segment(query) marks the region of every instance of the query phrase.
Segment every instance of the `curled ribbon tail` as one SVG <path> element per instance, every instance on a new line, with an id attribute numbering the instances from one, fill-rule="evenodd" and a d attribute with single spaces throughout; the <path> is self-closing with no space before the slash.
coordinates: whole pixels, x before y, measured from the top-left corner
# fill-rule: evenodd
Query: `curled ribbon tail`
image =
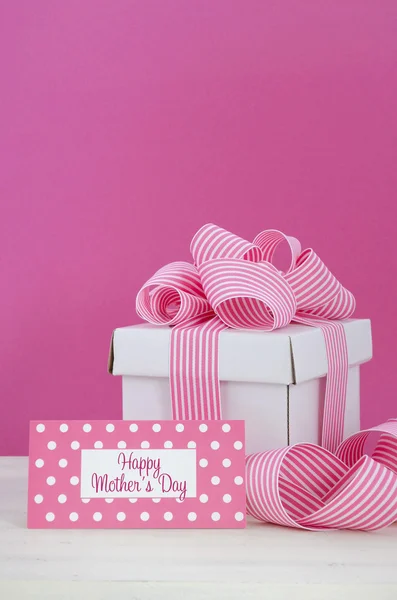
<path id="1" fill-rule="evenodd" d="M 251 455 L 246 460 L 247 501 L 247 512 L 257 519 L 287 526 L 313 530 L 341 529 L 374 530 L 386 527 L 397 520 L 397 420 L 393 419 L 386 423 L 354 435 L 343 442 L 334 455 L 324 448 L 310 444 L 298 444 L 289 448 Z M 381 435 L 371 457 L 364 454 L 365 441 L 373 431 Z"/>

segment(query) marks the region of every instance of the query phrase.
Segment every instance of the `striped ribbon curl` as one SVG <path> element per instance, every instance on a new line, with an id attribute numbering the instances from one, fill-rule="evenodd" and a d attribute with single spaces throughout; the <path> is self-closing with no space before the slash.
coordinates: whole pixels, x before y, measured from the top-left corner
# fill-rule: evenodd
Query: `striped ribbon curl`
<path id="1" fill-rule="evenodd" d="M 321 328 L 325 340 L 328 364 L 322 435 L 322 445 L 333 453 L 343 438 L 348 362 L 345 332 L 341 320 L 349 317 L 354 313 L 355 303 L 353 295 L 340 284 L 312 249 L 302 250 L 298 240 L 275 230 L 261 232 L 251 243 L 213 224 L 206 224 L 194 235 L 190 248 L 194 263 L 177 262 L 164 266 L 151 277 L 137 294 L 136 309 L 139 316 L 150 323 L 172 326 L 170 357 L 170 384 L 174 419 L 221 419 L 221 406 L 218 361 L 219 333 L 226 328 L 244 329 L 248 328 L 271 331 L 295 322 Z M 283 242 L 287 242 L 292 256 L 287 272 L 280 272 L 272 262 L 276 248 Z"/>
<path id="2" fill-rule="evenodd" d="M 262 521 L 313 531 L 335 529 L 377 530 L 387 526 L 397 520 L 397 419 L 392 419 L 382 425 L 357 433 L 343 442 L 334 454 L 319 446 L 304 443 L 276 450 L 251 455 L 246 458 L 247 513 Z M 368 436 L 374 432 L 381 435 L 371 457 L 363 453 Z"/>

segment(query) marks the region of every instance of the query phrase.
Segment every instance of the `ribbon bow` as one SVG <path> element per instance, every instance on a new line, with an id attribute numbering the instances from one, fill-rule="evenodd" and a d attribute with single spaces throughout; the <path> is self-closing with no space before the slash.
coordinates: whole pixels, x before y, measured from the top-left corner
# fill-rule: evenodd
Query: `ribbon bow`
<path id="1" fill-rule="evenodd" d="M 312 249 L 302 250 L 298 240 L 275 230 L 262 231 L 251 243 L 213 224 L 206 224 L 194 235 L 190 248 L 194 263 L 176 262 L 164 266 L 150 278 L 137 294 L 136 309 L 139 316 L 152 324 L 172 326 L 170 360 L 170 383 L 174 419 L 221 419 L 220 389 L 218 371 L 218 342 L 220 332 L 226 328 L 250 328 L 269 331 L 283 327 L 292 322 L 321 327 L 325 338 L 328 362 L 328 371 L 323 420 L 322 446 L 334 452 L 342 439 L 343 433 L 348 365 L 346 340 L 343 326 L 338 320 L 350 317 L 356 305 L 353 295 L 340 284 Z M 290 266 L 285 273 L 278 270 L 272 262 L 275 250 L 281 242 L 287 242 L 291 255 Z"/>
<path id="2" fill-rule="evenodd" d="M 335 455 L 316 445 L 304 443 L 276 450 L 250 455 L 246 460 L 247 492 L 247 513 L 260 520 L 286 526 L 309 530 L 346 529 L 373 530 L 388 526 L 397 519 L 397 419 L 391 419 L 386 423 L 353 435 L 340 445 Z M 363 453 L 368 436 L 374 432 L 381 434 L 371 458 Z"/>

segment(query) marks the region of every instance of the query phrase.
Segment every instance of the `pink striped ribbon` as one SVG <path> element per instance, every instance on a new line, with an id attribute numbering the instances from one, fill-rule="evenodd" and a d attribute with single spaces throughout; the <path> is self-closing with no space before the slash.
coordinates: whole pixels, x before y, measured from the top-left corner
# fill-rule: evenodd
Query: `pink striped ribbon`
<path id="1" fill-rule="evenodd" d="M 151 277 L 138 293 L 136 307 L 138 315 L 152 324 L 172 326 L 170 357 L 170 382 L 174 419 L 221 419 L 221 407 L 218 368 L 219 333 L 226 328 L 244 329 L 249 328 L 271 331 L 295 322 L 321 328 L 325 339 L 328 362 L 328 370 L 322 434 L 322 445 L 333 453 L 343 438 L 348 362 L 346 340 L 342 320 L 352 315 L 355 307 L 354 297 L 331 273 L 312 249 L 301 250 L 299 241 L 276 230 L 268 230 L 261 233 L 251 243 L 215 225 L 207 224 L 196 233 L 191 243 L 191 252 L 195 263 L 177 262 L 164 266 Z M 291 264 L 285 274 L 276 268 L 272 262 L 275 250 L 281 242 L 287 242 L 291 255 Z"/>
<path id="2" fill-rule="evenodd" d="M 247 513 L 262 521 L 309 530 L 346 529 L 375 530 L 388 526 L 397 520 L 397 419 L 392 419 L 382 425 L 357 433 L 343 442 L 334 454 L 319 446 L 304 443 L 276 450 L 250 455 L 246 460 Z M 363 453 L 368 436 L 374 432 L 381 436 L 371 457 Z"/>

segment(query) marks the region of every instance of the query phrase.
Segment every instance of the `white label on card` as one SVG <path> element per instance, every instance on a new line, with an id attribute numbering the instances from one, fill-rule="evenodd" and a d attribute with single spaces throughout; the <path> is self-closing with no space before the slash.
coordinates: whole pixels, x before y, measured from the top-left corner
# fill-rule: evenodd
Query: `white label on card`
<path id="1" fill-rule="evenodd" d="M 196 449 L 164 449 L 156 450 L 152 449 L 96 450 L 81 450 L 81 498 L 177 498 L 182 501 L 186 498 L 196 498 Z"/>

